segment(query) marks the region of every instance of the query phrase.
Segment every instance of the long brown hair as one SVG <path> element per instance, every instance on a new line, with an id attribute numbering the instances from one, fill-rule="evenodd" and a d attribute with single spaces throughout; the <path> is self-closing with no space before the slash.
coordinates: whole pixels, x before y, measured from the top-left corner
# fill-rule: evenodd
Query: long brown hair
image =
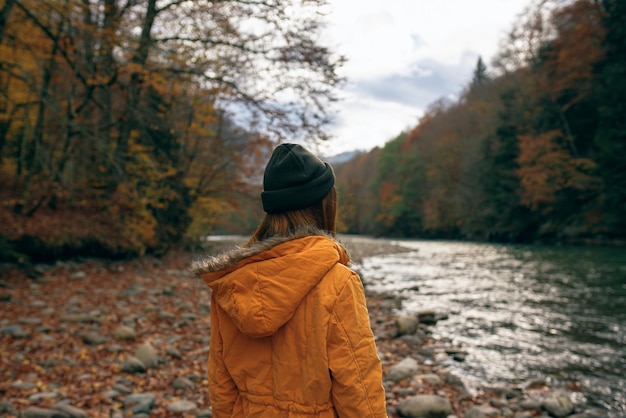
<path id="1" fill-rule="evenodd" d="M 333 186 L 330 191 L 322 200 L 315 204 L 306 208 L 278 213 L 267 213 L 246 245 L 249 245 L 277 235 L 287 235 L 292 234 L 299 229 L 309 227 L 314 227 L 331 234 L 332 236 L 336 236 L 337 195 L 336 188 Z"/>

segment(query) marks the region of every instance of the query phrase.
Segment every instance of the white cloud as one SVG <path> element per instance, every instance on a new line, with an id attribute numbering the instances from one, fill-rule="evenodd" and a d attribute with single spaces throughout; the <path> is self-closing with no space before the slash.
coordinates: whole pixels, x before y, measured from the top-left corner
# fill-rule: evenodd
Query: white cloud
<path id="1" fill-rule="evenodd" d="M 332 10 L 325 38 L 328 43 L 349 59 L 342 73 L 349 79 L 345 90 L 346 99 L 339 104 L 337 123 L 331 132 L 336 138 L 324 147 L 331 153 L 382 145 L 405 129 L 414 126 L 428 104 L 439 98 L 457 94 L 468 82 L 479 54 L 487 63 L 496 54 L 499 44 L 519 14 L 525 9 L 531 0 L 449 0 L 437 2 L 430 0 L 330 0 Z"/>

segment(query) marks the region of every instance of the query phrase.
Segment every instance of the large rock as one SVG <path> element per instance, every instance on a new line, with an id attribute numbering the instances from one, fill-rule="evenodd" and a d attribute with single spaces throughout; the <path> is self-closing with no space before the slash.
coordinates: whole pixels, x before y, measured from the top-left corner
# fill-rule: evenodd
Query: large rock
<path id="1" fill-rule="evenodd" d="M 400 316 L 395 318 L 395 325 L 397 330 L 398 336 L 415 334 L 419 322 L 417 316 Z"/>
<path id="2" fill-rule="evenodd" d="M 445 418 L 453 413 L 452 407 L 449 401 L 442 397 L 435 395 L 416 395 L 411 397 L 400 400 L 397 407 L 400 416 L 410 418 Z"/>
<path id="3" fill-rule="evenodd" d="M 574 405 L 571 399 L 567 393 L 563 391 L 558 390 L 551 393 L 542 401 L 541 406 L 551 415 L 558 418 L 566 417 L 574 412 Z"/>
<path id="4" fill-rule="evenodd" d="M 411 357 L 407 357 L 398 363 L 390 367 L 386 376 L 386 379 L 396 382 L 408 377 L 411 377 L 419 371 L 419 367 L 417 361 Z"/>
<path id="5" fill-rule="evenodd" d="M 158 355 L 156 349 L 148 342 L 144 342 L 146 343 L 141 344 L 136 351 L 134 356 L 138 359 L 148 368 L 156 367 L 158 364 Z"/>

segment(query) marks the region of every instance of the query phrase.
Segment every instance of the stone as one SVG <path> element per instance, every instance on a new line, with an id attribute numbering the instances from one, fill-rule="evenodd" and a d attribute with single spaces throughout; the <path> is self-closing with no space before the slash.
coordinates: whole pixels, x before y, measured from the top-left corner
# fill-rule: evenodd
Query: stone
<path id="1" fill-rule="evenodd" d="M 157 366 L 158 362 L 158 355 L 156 350 L 149 342 L 145 342 L 139 346 L 134 355 L 138 359 L 144 364 L 146 368 L 152 368 Z"/>
<path id="2" fill-rule="evenodd" d="M 78 271 L 76 272 L 75 272 L 70 275 L 70 279 L 75 280 L 82 280 L 86 278 L 86 273 L 83 271 Z"/>
<path id="3" fill-rule="evenodd" d="M 16 381 L 12 383 L 11 384 L 11 388 L 12 387 L 19 390 L 31 390 L 35 388 L 36 384 L 32 382 L 26 381 Z"/>
<path id="4" fill-rule="evenodd" d="M 541 403 L 541 407 L 547 411 L 552 416 L 558 418 L 562 418 L 568 416 L 574 412 L 574 405 L 571 399 L 567 393 L 561 390 L 558 390 L 551 393 L 547 396 L 544 399 Z"/>
<path id="5" fill-rule="evenodd" d="M 146 367 L 142 361 L 137 358 L 133 356 L 127 356 L 124 360 L 120 366 L 120 371 L 127 373 L 143 373 L 146 371 Z"/>
<path id="6" fill-rule="evenodd" d="M 193 389 L 195 385 L 192 381 L 187 378 L 183 377 L 178 377 L 173 381 L 172 385 L 174 389 L 183 389 L 181 390 L 188 389 Z"/>
<path id="7" fill-rule="evenodd" d="M 41 408 L 39 407 L 28 407 L 22 412 L 21 417 L 24 418 L 69 418 L 64 412 L 58 410 Z"/>
<path id="8" fill-rule="evenodd" d="M 135 340 L 136 336 L 136 333 L 134 329 L 128 326 L 124 325 L 120 325 L 113 331 L 113 335 L 116 339 L 123 340 Z"/>
<path id="9" fill-rule="evenodd" d="M 40 392 L 29 396 L 28 400 L 33 403 L 46 399 L 56 398 L 60 395 L 59 394 L 58 392 Z"/>
<path id="10" fill-rule="evenodd" d="M 107 349 L 110 352 L 119 352 L 124 351 L 124 347 L 118 344 L 112 344 L 108 346 Z"/>
<path id="11" fill-rule="evenodd" d="M 124 401 L 124 407 L 128 412 L 132 412 L 133 416 L 137 415 L 142 413 L 149 414 L 154 405 L 156 401 L 156 395 L 149 393 L 135 393 L 127 396 Z"/>
<path id="12" fill-rule="evenodd" d="M 167 410 L 172 413 L 183 413 L 192 411 L 197 409 L 197 405 L 192 402 L 187 400 L 181 399 L 171 403 L 167 406 Z"/>
<path id="13" fill-rule="evenodd" d="M 176 348 L 172 346 L 170 346 L 166 348 L 166 354 L 175 359 L 181 359 L 182 357 L 182 353 Z"/>
<path id="14" fill-rule="evenodd" d="M 420 311 L 417 315 L 419 322 L 423 324 L 430 325 L 435 325 L 438 319 L 437 317 L 437 313 L 435 311 L 431 310 L 423 310 L 425 311 Z"/>
<path id="15" fill-rule="evenodd" d="M 444 371 L 443 376 L 445 383 L 453 386 L 462 393 L 469 393 L 467 387 L 461 378 L 457 375 L 450 371 Z"/>
<path id="16" fill-rule="evenodd" d="M 83 342 L 88 345 L 100 345 L 105 343 L 109 340 L 106 337 L 96 332 L 90 331 L 88 331 L 83 333 L 82 332 L 81 337 Z"/>
<path id="17" fill-rule="evenodd" d="M 466 418 L 489 418 L 487 417 L 498 418 L 500 415 L 500 410 L 488 405 L 480 405 L 472 407 L 468 410 L 464 416 Z"/>
<path id="18" fill-rule="evenodd" d="M 14 405 L 7 401 L 0 401 L 0 414 L 7 414 L 16 416 L 20 414 L 18 412 Z"/>
<path id="19" fill-rule="evenodd" d="M 395 318 L 395 324 L 398 334 L 398 336 L 414 334 L 416 332 L 418 325 L 418 321 L 417 317 L 413 316 L 400 316 Z"/>
<path id="20" fill-rule="evenodd" d="M 441 396 L 433 395 L 417 395 L 403 399 L 398 402 L 397 408 L 401 416 L 409 418 L 445 418 L 453 413 L 452 407 L 449 401 Z"/>
<path id="21" fill-rule="evenodd" d="M 174 314 L 162 310 L 158 312 L 158 315 L 159 319 L 167 320 L 168 319 L 172 319 L 175 317 Z"/>
<path id="22" fill-rule="evenodd" d="M 90 323 L 97 322 L 97 319 L 88 314 L 80 313 L 74 313 L 66 315 L 60 320 L 67 322 L 84 323 Z"/>
<path id="23" fill-rule="evenodd" d="M 54 405 L 53 409 L 60 411 L 64 413 L 71 418 L 87 418 L 88 414 L 81 409 L 66 403 L 61 403 L 61 402 Z"/>
<path id="24" fill-rule="evenodd" d="M 39 325 L 43 322 L 42 321 L 40 318 L 32 317 L 22 317 L 24 318 L 19 318 L 18 321 L 23 324 L 32 325 Z"/>
<path id="25" fill-rule="evenodd" d="M 528 410 L 540 410 L 542 407 L 542 400 L 534 397 L 530 398 L 528 398 L 523 400 L 519 402 L 519 406 L 523 409 Z"/>
<path id="26" fill-rule="evenodd" d="M 205 410 L 200 410 L 195 413 L 195 417 L 198 418 L 212 418 L 213 416 L 212 410 L 208 409 L 203 409 Z"/>
<path id="27" fill-rule="evenodd" d="M 108 390 L 102 393 L 102 395 L 106 398 L 110 400 L 113 400 L 117 398 L 122 394 L 114 390 Z"/>
<path id="28" fill-rule="evenodd" d="M 410 357 L 407 357 L 398 363 L 390 367 L 385 378 L 396 382 L 408 377 L 411 377 L 418 372 L 419 368 L 416 360 Z"/>
<path id="29" fill-rule="evenodd" d="M 121 394 L 130 394 L 132 391 L 129 387 L 121 383 L 117 383 L 112 386 L 112 390 L 113 390 Z"/>
<path id="30" fill-rule="evenodd" d="M 414 376 L 415 381 L 416 380 L 425 382 L 433 386 L 440 386 L 442 382 L 441 378 L 438 375 L 434 374 L 426 374 L 422 375 L 418 375 Z"/>
<path id="31" fill-rule="evenodd" d="M 2 329 L 2 331 L 1 331 L 3 335 L 8 335 L 14 338 L 27 338 L 31 335 L 26 331 L 19 325 L 12 325 Z"/>
<path id="32" fill-rule="evenodd" d="M 400 339 L 410 345 L 412 345 L 419 346 L 423 344 L 423 339 L 416 335 L 401 335 Z"/>
<path id="33" fill-rule="evenodd" d="M 543 377 L 535 377 L 537 378 L 532 378 L 527 380 L 519 386 L 523 389 L 526 390 L 532 389 L 539 388 L 546 386 L 546 379 Z"/>

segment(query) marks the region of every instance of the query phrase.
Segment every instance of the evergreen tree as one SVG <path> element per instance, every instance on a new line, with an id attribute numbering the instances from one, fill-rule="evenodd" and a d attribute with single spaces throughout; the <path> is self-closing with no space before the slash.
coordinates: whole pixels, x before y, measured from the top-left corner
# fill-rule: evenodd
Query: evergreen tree
<path id="1" fill-rule="evenodd" d="M 481 56 L 479 56 L 474 70 L 471 86 L 477 86 L 482 84 L 489 80 L 489 77 L 487 73 L 487 68 L 483 61 Z"/>

